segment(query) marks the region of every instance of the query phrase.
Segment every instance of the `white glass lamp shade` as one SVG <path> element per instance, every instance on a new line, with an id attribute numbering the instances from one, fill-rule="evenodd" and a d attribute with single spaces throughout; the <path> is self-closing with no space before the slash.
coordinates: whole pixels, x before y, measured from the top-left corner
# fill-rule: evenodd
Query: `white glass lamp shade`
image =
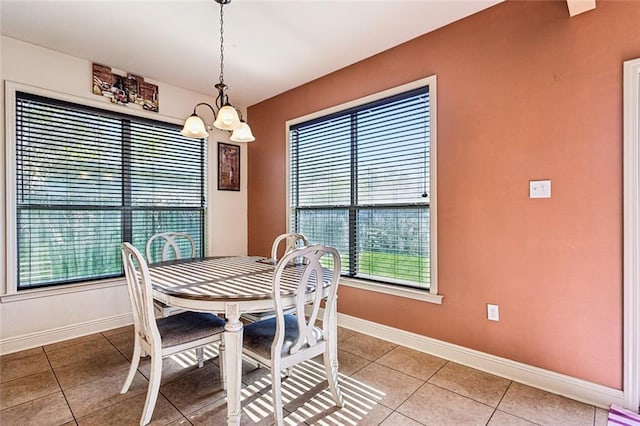
<path id="1" fill-rule="evenodd" d="M 221 108 L 213 125 L 217 128 L 223 130 L 234 130 L 240 126 L 240 120 L 237 111 L 231 105 L 226 105 Z"/>
<path id="2" fill-rule="evenodd" d="M 245 121 L 241 121 L 240 126 L 234 130 L 230 138 L 231 141 L 238 142 L 251 142 L 255 141 L 255 137 L 253 135 L 249 126 Z"/>
<path id="3" fill-rule="evenodd" d="M 186 120 L 182 130 L 180 133 L 184 136 L 189 138 L 193 138 L 200 139 L 210 136 L 206 130 L 204 122 L 195 114 L 193 114 Z"/>

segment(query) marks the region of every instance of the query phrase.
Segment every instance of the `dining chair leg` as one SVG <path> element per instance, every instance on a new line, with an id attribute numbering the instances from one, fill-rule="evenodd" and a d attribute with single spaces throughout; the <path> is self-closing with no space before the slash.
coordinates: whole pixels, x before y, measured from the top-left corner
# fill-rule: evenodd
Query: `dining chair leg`
<path id="1" fill-rule="evenodd" d="M 161 380 L 162 364 L 162 360 L 161 356 L 151 356 L 151 368 L 147 393 L 145 404 L 143 411 L 143 415 L 140 422 L 141 426 L 147 425 L 150 421 L 156 404 Z"/>
<path id="2" fill-rule="evenodd" d="M 198 367 L 201 368 L 204 366 L 204 352 L 203 347 L 200 347 L 196 349 L 196 355 L 198 363 Z"/>
<path id="3" fill-rule="evenodd" d="M 330 352 L 331 351 L 326 350 L 323 357 L 324 361 L 325 371 L 330 391 L 335 402 L 338 407 L 344 407 L 344 400 L 338 384 L 338 365 L 337 360 L 334 360 Z"/>
<path id="4" fill-rule="evenodd" d="M 137 341 L 137 337 L 134 344 L 134 349 L 131 361 L 131 364 L 128 375 L 122 388 L 120 392 L 122 394 L 127 392 L 132 382 L 138 367 L 142 351 L 141 347 L 138 340 Z"/>
<path id="5" fill-rule="evenodd" d="M 280 370 L 274 368 L 271 373 L 272 377 L 272 390 L 273 404 L 275 424 L 278 426 L 284 425 L 283 418 L 282 393 L 281 386 L 281 374 Z"/>
<path id="6" fill-rule="evenodd" d="M 338 384 L 338 377 L 339 371 L 337 344 L 337 303 L 333 302 L 327 316 L 325 319 L 327 322 L 326 327 L 327 335 L 326 333 L 327 344 L 323 357 L 327 379 L 331 393 L 335 402 L 338 407 L 344 407 L 344 400 Z"/>

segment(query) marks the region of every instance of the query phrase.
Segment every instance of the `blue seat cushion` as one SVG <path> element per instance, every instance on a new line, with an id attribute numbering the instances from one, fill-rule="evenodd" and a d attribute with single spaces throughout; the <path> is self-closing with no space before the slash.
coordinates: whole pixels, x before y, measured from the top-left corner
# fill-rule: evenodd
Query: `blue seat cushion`
<path id="1" fill-rule="evenodd" d="M 190 342 L 224 332 L 225 320 L 213 314 L 188 311 L 157 320 L 157 325 L 161 336 L 163 348 L 174 346 Z"/>
<path id="2" fill-rule="evenodd" d="M 261 356 L 268 359 L 271 359 L 271 348 L 276 332 L 276 317 L 267 319 L 248 324 L 244 327 L 243 338 L 243 346 Z M 285 325 L 285 335 L 281 354 L 284 356 L 288 355 L 291 348 L 298 338 L 299 334 L 297 319 L 295 315 L 284 315 Z M 321 341 L 322 331 L 315 326 L 313 332 L 317 339 Z"/>

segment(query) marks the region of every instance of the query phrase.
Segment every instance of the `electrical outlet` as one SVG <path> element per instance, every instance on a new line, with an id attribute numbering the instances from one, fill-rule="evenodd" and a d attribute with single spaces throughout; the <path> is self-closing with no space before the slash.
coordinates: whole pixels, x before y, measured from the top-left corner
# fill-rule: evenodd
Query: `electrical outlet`
<path id="1" fill-rule="evenodd" d="M 487 319 L 493 321 L 499 321 L 499 306 L 496 304 L 487 304 Z"/>

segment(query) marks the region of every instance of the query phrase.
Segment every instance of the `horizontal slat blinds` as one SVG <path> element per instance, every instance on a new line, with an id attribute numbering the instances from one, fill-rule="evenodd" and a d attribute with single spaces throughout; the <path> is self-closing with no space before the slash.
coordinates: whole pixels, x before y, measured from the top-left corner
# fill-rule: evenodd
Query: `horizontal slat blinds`
<path id="1" fill-rule="evenodd" d="M 196 257 L 200 257 L 204 255 L 203 245 L 204 247 L 204 210 L 201 208 L 179 209 L 168 208 L 166 209 L 150 209 L 134 210 L 132 214 L 132 244 L 142 251 L 145 247 L 147 241 L 154 233 L 172 231 L 186 233 L 192 237 L 196 246 Z M 162 246 L 162 241 L 157 238 L 151 248 L 152 261 L 156 262 L 161 260 Z M 182 238 L 175 241 L 179 247 L 181 254 L 185 257 L 191 253 L 191 246 L 186 239 Z M 173 253 L 170 249 L 168 258 L 172 259 Z"/>
<path id="2" fill-rule="evenodd" d="M 417 206 L 408 208 L 376 208 L 357 210 L 357 229 L 358 277 L 369 278 L 383 280 L 388 279 L 397 281 L 401 283 L 428 283 L 430 278 L 429 267 L 429 209 Z"/>
<path id="3" fill-rule="evenodd" d="M 427 144 L 429 133 L 428 94 L 411 97 L 361 111 L 357 113 L 357 162 L 358 204 L 373 204 L 424 203 L 422 196 L 428 187 L 428 170 L 429 162 Z"/>
<path id="4" fill-rule="evenodd" d="M 175 128 L 169 129 L 163 126 L 135 123 L 130 124 L 131 144 L 131 189 L 132 205 L 137 206 L 169 206 L 198 207 L 202 206 L 202 195 L 200 191 L 202 183 L 202 173 L 201 142 L 176 136 Z"/>
<path id="5" fill-rule="evenodd" d="M 299 209 L 297 213 L 298 233 L 301 229 L 303 233 L 308 239 L 312 243 L 328 245 L 336 248 L 341 255 L 343 272 L 349 270 L 350 263 L 349 248 L 350 239 L 349 208 L 336 208 L 330 209 Z"/>
<path id="6" fill-rule="evenodd" d="M 296 178 L 298 203 L 301 206 L 323 206 L 350 205 L 351 187 L 350 176 L 351 172 L 350 151 L 350 116 L 343 116 L 324 122 L 317 123 L 305 128 L 299 128 L 292 131 L 301 142 L 296 146 L 297 174 Z"/>
<path id="7" fill-rule="evenodd" d="M 17 139 L 17 189 L 18 203 L 24 205 L 38 204 L 67 206 L 72 205 L 118 206 L 121 204 L 122 168 L 120 129 L 119 120 L 106 116 L 91 116 L 71 108 L 58 105 L 51 105 L 35 99 L 26 99 L 19 97 L 17 101 L 16 133 Z"/>
<path id="8" fill-rule="evenodd" d="M 119 275 L 121 266 L 119 246 L 122 241 L 121 230 L 121 212 L 116 210 L 61 210 L 18 206 L 18 267 L 19 289 L 31 288 L 40 286 L 66 283 Z"/>
<path id="9" fill-rule="evenodd" d="M 419 89 L 299 124 L 290 127 L 290 206 L 292 230 L 305 234 L 311 242 L 335 246 L 341 252 L 344 275 L 419 288 L 428 289 L 430 280 L 429 221 L 430 108 L 428 87 Z"/>
<path id="10" fill-rule="evenodd" d="M 181 137 L 177 126 L 167 124 L 18 92 L 16 102 L 16 176 L 18 267 L 19 289 L 74 282 L 122 275 L 120 245 L 122 241 L 131 241 L 143 251 L 147 239 L 156 232 L 173 231 L 189 233 L 196 241 L 198 256 L 203 254 L 205 159 L 204 143 Z"/>

